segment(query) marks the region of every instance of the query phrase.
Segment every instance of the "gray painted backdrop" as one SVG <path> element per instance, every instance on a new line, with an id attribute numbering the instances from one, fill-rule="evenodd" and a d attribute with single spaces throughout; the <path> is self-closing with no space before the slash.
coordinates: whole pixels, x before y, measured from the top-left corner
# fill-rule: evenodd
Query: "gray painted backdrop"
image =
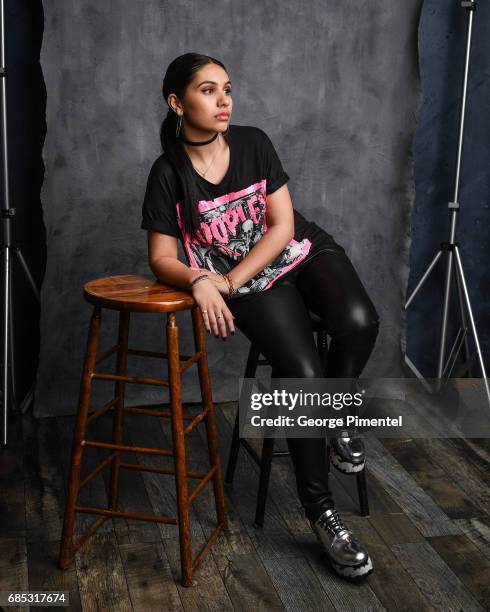
<path id="1" fill-rule="evenodd" d="M 381 316 L 382 324 L 376 347 L 363 376 L 402 377 L 402 347 L 405 319 L 402 305 L 407 281 L 410 238 L 409 220 L 414 197 L 412 147 L 420 98 L 417 52 L 417 30 L 421 1 L 352 0 L 348 2 L 296 1 L 241 2 L 177 1 L 112 2 L 51 0 L 45 3 L 45 32 L 41 59 L 47 88 L 47 135 L 44 151 L 46 175 L 42 193 L 48 244 L 48 263 L 42 294 L 41 351 L 36 393 L 37 416 L 75 413 L 91 308 L 82 298 L 82 285 L 89 280 L 103 275 L 151 273 L 147 265 L 146 232 L 139 229 L 141 204 L 149 168 L 159 152 L 158 128 L 166 108 L 160 96 L 161 80 L 168 62 L 188 50 L 210 54 L 225 63 L 234 87 L 234 123 L 259 126 L 269 134 L 291 178 L 289 185 L 295 207 L 324 227 L 345 247 Z M 237 399 L 238 377 L 242 375 L 249 342 L 240 334 L 227 341 L 207 339 L 216 401 Z M 165 342 L 165 320 L 161 315 L 132 315 L 131 347 L 161 350 Z M 130 372 L 166 376 L 166 365 L 155 359 L 140 360 L 130 357 Z M 168 399 L 168 391 L 128 385 L 127 400 Z M 116 313 L 103 311 L 102 351 L 116 342 Z M 193 349 L 189 314 L 178 315 L 182 326 L 182 351 Z M 198 400 L 196 370 L 185 373 L 185 400 Z M 113 383 L 95 382 L 94 407 L 110 398 Z M 113 361 L 98 369 L 112 372 Z"/>

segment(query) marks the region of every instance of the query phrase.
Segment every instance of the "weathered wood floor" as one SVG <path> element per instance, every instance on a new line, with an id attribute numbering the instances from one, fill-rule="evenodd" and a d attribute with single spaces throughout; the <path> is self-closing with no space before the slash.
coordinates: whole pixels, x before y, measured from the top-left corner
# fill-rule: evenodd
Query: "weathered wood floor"
<path id="1" fill-rule="evenodd" d="M 220 538 L 196 575 L 198 587 L 184 589 L 179 582 L 179 553 L 177 526 L 121 520 L 107 521 L 82 548 L 70 569 L 63 571 L 55 566 L 59 548 L 74 417 L 34 419 L 30 416 L 10 420 L 10 445 L 0 455 L 1 483 L 0 504 L 0 590 L 70 590 L 70 610 L 137 611 L 172 610 L 305 611 L 330 610 L 353 612 L 387 610 L 463 612 L 490 609 L 490 445 L 488 440 L 409 439 L 367 440 L 370 517 L 359 517 L 355 480 L 333 470 L 330 479 L 337 506 L 346 522 L 369 548 L 376 571 L 361 585 L 348 584 L 331 573 L 299 508 L 290 458 L 275 458 L 264 531 L 253 527 L 258 471 L 241 449 L 234 487 L 227 491 L 230 516 L 230 532 Z M 120 510 L 176 515 L 173 477 L 122 471 Z M 168 423 L 161 428 L 154 417 L 127 418 L 125 440 L 148 446 L 169 445 Z M 214 515 L 212 488 L 208 486 L 193 508 L 192 527 L 196 550 L 213 527 Z M 223 463 L 225 467 L 236 404 L 216 405 Z M 189 436 L 189 469 L 208 466 L 203 427 Z M 97 476 L 83 491 L 82 502 L 95 506 L 107 505 L 107 474 Z M 110 438 L 110 417 L 102 417 L 90 426 L 93 440 Z M 84 473 L 106 455 L 89 448 L 84 455 Z M 95 517 L 77 514 L 77 532 L 86 527 Z M 151 458 L 155 465 L 164 465 L 168 458 Z"/>

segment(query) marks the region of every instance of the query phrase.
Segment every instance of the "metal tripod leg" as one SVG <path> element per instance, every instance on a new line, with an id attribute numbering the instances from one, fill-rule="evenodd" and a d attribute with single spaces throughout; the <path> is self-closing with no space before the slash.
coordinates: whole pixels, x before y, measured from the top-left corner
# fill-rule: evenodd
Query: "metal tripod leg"
<path id="1" fill-rule="evenodd" d="M 451 376 L 457 359 L 462 347 L 464 347 L 465 353 L 465 359 L 464 366 L 468 368 L 468 364 L 471 363 L 468 341 L 468 328 L 466 324 L 466 319 L 460 281 L 457 266 L 456 258 L 452 257 L 452 263 L 453 271 L 457 286 L 457 295 L 461 318 L 461 323 L 445 363 L 441 378 L 449 379 Z"/>
<path id="2" fill-rule="evenodd" d="M 405 303 L 405 310 L 407 310 L 410 304 L 429 276 L 442 254 L 442 248 L 436 254 L 413 291 Z M 418 369 L 414 365 L 405 352 L 405 362 L 415 375 L 427 391 L 428 393 L 432 393 L 432 389 Z"/>
<path id="3" fill-rule="evenodd" d="M 444 292 L 443 313 L 441 329 L 441 336 L 439 350 L 437 376 L 438 379 L 437 384 L 437 391 L 439 391 L 441 387 L 443 367 L 444 365 L 444 360 L 446 345 L 447 322 L 448 318 L 449 300 L 452 272 L 452 250 L 448 250 L 448 256 L 446 268 L 445 285 Z"/>
<path id="4" fill-rule="evenodd" d="M 8 409 L 9 392 L 8 375 L 9 345 L 10 302 L 9 295 L 11 268 L 11 264 L 9 248 L 7 245 L 3 251 L 3 262 L 4 276 L 3 283 L 4 293 L 2 297 L 3 301 L 2 326 L 3 337 L 2 338 L 2 404 L 2 445 L 7 445 Z"/>
<path id="5" fill-rule="evenodd" d="M 17 256 L 31 288 L 39 304 L 40 302 L 40 293 L 19 247 L 4 245 L 4 266 L 8 269 L 4 283 L 4 298 L 5 319 L 3 323 L 3 329 L 5 336 L 3 342 L 3 356 L 4 362 L 2 374 L 3 378 L 3 387 L 6 391 L 3 400 L 3 437 L 2 444 L 7 445 L 6 433 L 7 429 L 8 407 L 10 405 L 17 411 L 19 407 L 16 395 L 16 386 L 14 331 L 15 330 L 12 286 L 13 280 L 13 254 Z M 22 401 L 21 408 L 22 415 L 26 412 L 34 398 L 34 383 Z"/>
<path id="6" fill-rule="evenodd" d="M 10 374 L 9 378 L 10 382 L 11 404 L 16 411 L 18 407 L 17 403 L 16 390 L 15 363 L 14 330 L 14 318 L 12 284 L 12 274 L 9 275 L 9 293 L 8 297 L 9 303 L 9 319 L 8 323 L 9 329 L 8 333 L 9 335 L 9 339 L 10 369 L 7 361 L 7 370 L 10 370 Z"/>
<path id="7" fill-rule="evenodd" d="M 39 304 L 41 301 L 40 292 L 30 271 L 20 248 L 14 247 L 16 254 L 23 270 L 24 270 L 26 277 Z M 23 415 L 26 412 L 34 398 L 34 394 L 35 382 L 33 384 L 20 405 L 20 408 Z M 12 364 L 16 363 L 12 358 Z M 13 371 L 16 369 L 12 366 Z"/>
<path id="8" fill-rule="evenodd" d="M 479 341 L 476 328 L 468 292 L 463 269 L 459 248 L 456 244 L 454 248 L 456 257 L 457 265 L 463 290 L 469 317 L 476 347 L 480 364 L 483 379 L 489 405 L 490 405 L 490 391 L 487 378 Z"/>
<path id="9" fill-rule="evenodd" d="M 40 297 L 40 293 L 33 277 L 29 269 L 26 261 L 19 247 L 15 247 L 15 252 L 23 268 L 27 278 L 35 296 L 39 304 L 41 300 Z"/>
<path id="10" fill-rule="evenodd" d="M 468 328 L 464 306 L 464 299 L 460 276 L 457 265 L 457 261 L 456 257 L 453 261 L 455 268 L 455 276 L 457 283 L 458 302 L 460 310 L 461 316 L 461 321 L 464 333 L 464 352 L 465 364 L 467 364 L 467 371 L 470 378 L 474 377 L 473 376 L 472 368 L 471 364 L 472 360 L 469 345 L 467 332 Z"/>
<path id="11" fill-rule="evenodd" d="M 442 250 L 439 250 L 434 257 L 432 261 L 427 268 L 424 274 L 410 296 L 405 304 L 405 310 L 408 308 L 411 302 L 422 286 L 428 277 L 437 262 L 442 254 Z"/>

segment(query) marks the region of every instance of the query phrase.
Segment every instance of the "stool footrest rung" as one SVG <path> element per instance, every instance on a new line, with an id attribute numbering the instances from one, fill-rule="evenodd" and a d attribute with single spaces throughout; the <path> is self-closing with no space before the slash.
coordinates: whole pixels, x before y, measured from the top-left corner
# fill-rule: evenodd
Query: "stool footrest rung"
<path id="1" fill-rule="evenodd" d="M 85 531 L 85 532 L 80 535 L 75 542 L 72 547 L 72 554 L 74 554 L 87 540 L 102 524 L 110 518 L 109 516 L 104 516 L 98 518 L 93 521 Z"/>
<path id="2" fill-rule="evenodd" d="M 202 355 L 202 351 L 197 351 L 194 355 L 190 356 L 180 367 L 180 374 L 184 373 L 192 364 L 197 362 L 201 359 Z"/>
<path id="3" fill-rule="evenodd" d="M 201 351 L 198 351 L 191 355 L 179 354 L 179 360 L 184 362 L 180 367 L 180 373 L 182 374 L 191 365 L 196 362 L 200 359 L 202 355 Z M 142 356 L 158 358 L 164 359 L 168 359 L 168 352 L 150 351 L 142 349 L 128 349 L 128 354 Z"/>
<path id="4" fill-rule="evenodd" d="M 175 475 L 175 468 L 163 468 L 152 466 L 136 464 L 129 463 L 125 463 L 121 462 L 120 465 L 121 468 L 130 469 L 138 471 L 146 471 L 153 472 L 166 475 Z M 206 472 L 187 471 L 186 474 L 189 478 L 200 479 L 206 476 Z"/>
<path id="5" fill-rule="evenodd" d="M 112 453 L 96 466 L 93 471 L 89 473 L 79 485 L 79 490 L 88 483 L 108 465 L 112 462 L 117 455 L 117 453 Z"/>
<path id="6" fill-rule="evenodd" d="M 92 379 L 119 382 L 123 382 L 133 384 L 151 385 L 160 386 L 169 386 L 169 383 L 168 379 L 136 376 L 101 373 L 94 372 L 90 375 Z M 202 358 L 202 351 L 198 351 L 190 356 L 185 356 L 186 358 L 184 362 L 179 368 L 180 374 L 184 373 L 191 365 L 197 362 Z M 99 358 L 98 363 L 108 356 L 108 351 Z M 144 351 L 134 351 L 133 349 L 132 354 L 141 354 L 146 352 Z M 117 345 L 114 349 L 118 349 Z M 114 352 L 112 348 L 110 352 Z"/>
<path id="7" fill-rule="evenodd" d="M 206 474 L 199 483 L 189 497 L 188 501 L 189 505 L 193 502 L 203 489 L 205 486 L 214 475 L 216 471 L 216 466 L 213 466 Z"/>
<path id="8" fill-rule="evenodd" d="M 186 435 L 190 433 L 195 427 L 197 425 L 202 421 L 205 419 L 208 414 L 209 410 L 210 409 L 206 408 L 191 419 L 193 419 L 190 424 L 186 427 L 184 431 L 184 435 Z"/>
<path id="9" fill-rule="evenodd" d="M 149 448 L 145 447 L 131 446 L 119 444 L 109 443 L 91 440 L 82 440 L 82 446 L 85 446 L 97 448 L 102 448 L 145 454 L 169 456 L 174 456 L 173 450 L 167 449 Z"/>
<path id="10" fill-rule="evenodd" d="M 208 540 L 196 557 L 192 564 L 192 569 L 194 571 L 206 555 L 222 529 L 224 528 L 224 525 L 220 523 L 213 531 L 210 536 Z"/>
<path id="11" fill-rule="evenodd" d="M 120 349 L 120 343 L 117 343 L 117 344 L 108 349 L 98 356 L 95 361 L 95 365 L 99 364 L 110 356 L 114 353 Z"/>
<path id="12" fill-rule="evenodd" d="M 128 348 L 127 353 L 129 355 L 133 355 L 151 357 L 164 359 L 168 359 L 168 353 L 166 352 L 154 351 L 139 349 Z M 117 344 L 108 349 L 104 352 L 99 355 L 96 360 L 97 365 L 114 353 L 120 348 L 120 344 L 118 342 Z M 190 355 L 180 354 L 178 358 L 182 361 L 186 361 L 195 355 Z"/>
<path id="13" fill-rule="evenodd" d="M 110 409 L 117 403 L 120 398 L 119 396 L 118 396 L 107 402 L 104 406 L 97 410 L 87 417 L 87 425 L 92 421 L 96 419 L 101 416 Z"/>
<path id="14" fill-rule="evenodd" d="M 150 385 L 161 386 L 169 386 L 169 381 L 165 379 L 146 377 L 136 376 L 122 375 L 101 373 L 97 373 L 93 372 L 91 376 L 92 379 L 103 380 L 117 382 L 124 382 L 134 384 Z"/>
<path id="15" fill-rule="evenodd" d="M 138 349 L 128 348 L 128 354 L 131 355 L 144 356 L 157 358 L 168 359 L 168 353 L 166 352 L 145 350 L 146 349 Z M 179 359 L 182 361 L 186 361 L 192 356 L 190 355 L 179 354 Z"/>
<path id="16" fill-rule="evenodd" d="M 103 516 L 115 518 L 123 518 L 146 521 L 177 525 L 177 518 L 172 517 L 149 515 L 145 515 L 129 512 L 125 512 L 108 509 L 93 507 L 79 506 L 75 505 L 75 511 L 78 512 L 90 514 L 99 514 Z"/>
<path id="17" fill-rule="evenodd" d="M 136 414 L 143 414 L 151 416 L 155 416 L 167 418 L 171 418 L 172 414 L 172 410 L 157 410 L 143 406 L 128 406 L 124 408 L 124 412 Z M 196 415 L 184 414 L 182 416 L 183 420 L 188 420 L 193 421 L 196 417 Z"/>

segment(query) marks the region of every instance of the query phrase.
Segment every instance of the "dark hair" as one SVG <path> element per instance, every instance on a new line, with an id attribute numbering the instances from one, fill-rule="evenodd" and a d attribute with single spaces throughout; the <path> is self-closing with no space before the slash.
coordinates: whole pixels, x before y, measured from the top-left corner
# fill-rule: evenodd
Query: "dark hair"
<path id="1" fill-rule="evenodd" d="M 175 170 L 181 182 L 183 200 L 182 221 L 186 232 L 195 235 L 199 225 L 199 221 L 196 204 L 198 199 L 196 184 L 196 177 L 190 160 L 180 141 L 175 136 L 178 117 L 169 105 L 168 113 L 162 123 L 160 131 L 160 138 L 163 151 Z M 209 63 L 214 63 L 227 70 L 221 61 L 207 55 L 194 53 L 186 53 L 175 58 L 168 67 L 163 80 L 162 89 L 163 98 L 167 104 L 168 96 L 173 92 L 179 99 L 183 98 L 187 87 L 198 70 Z"/>

